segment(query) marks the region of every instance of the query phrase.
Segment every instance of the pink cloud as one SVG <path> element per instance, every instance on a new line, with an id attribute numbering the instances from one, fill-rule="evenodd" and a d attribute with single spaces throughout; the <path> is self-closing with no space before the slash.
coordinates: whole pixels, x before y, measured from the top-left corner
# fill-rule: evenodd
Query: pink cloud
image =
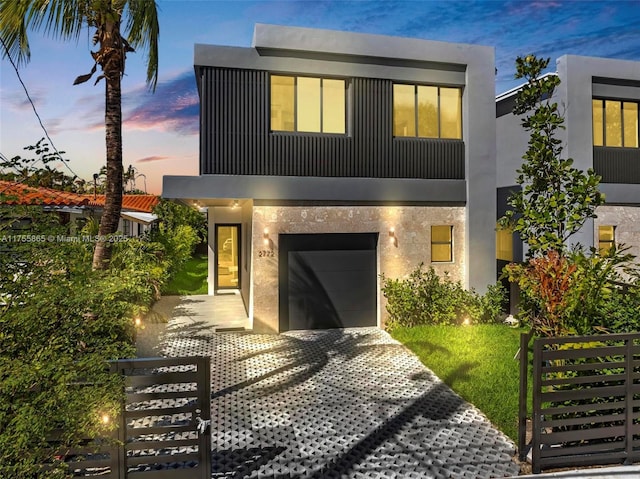
<path id="1" fill-rule="evenodd" d="M 150 162 L 161 161 L 169 159 L 173 159 L 171 157 L 167 156 L 163 156 L 153 155 L 155 156 L 150 156 L 142 158 L 134 161 L 137 163 L 146 163 Z"/>

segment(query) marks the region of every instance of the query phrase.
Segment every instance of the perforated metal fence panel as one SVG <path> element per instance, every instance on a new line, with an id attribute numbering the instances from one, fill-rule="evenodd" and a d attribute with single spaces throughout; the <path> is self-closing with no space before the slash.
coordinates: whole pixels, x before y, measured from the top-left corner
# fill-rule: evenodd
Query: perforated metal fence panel
<path id="1" fill-rule="evenodd" d="M 89 477 L 98 476 L 111 479 L 139 478 L 144 479 L 209 479 L 211 475 L 210 357 L 177 357 L 173 358 L 127 359 L 111 362 L 112 373 L 124 375 L 125 391 L 124 411 L 119 420 L 119 426 L 113 437 L 87 440 L 85 447 L 65 451 L 69 471 L 76 477 Z"/>

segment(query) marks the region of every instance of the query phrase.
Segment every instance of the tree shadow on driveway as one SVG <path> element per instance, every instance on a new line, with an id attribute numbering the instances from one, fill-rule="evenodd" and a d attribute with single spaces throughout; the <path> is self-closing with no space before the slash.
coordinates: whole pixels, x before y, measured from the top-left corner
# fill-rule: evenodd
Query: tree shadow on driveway
<path id="1" fill-rule="evenodd" d="M 510 460 L 516 448 L 511 441 L 493 428 L 486 418 L 452 391 L 416 359 L 407 349 L 390 339 L 386 333 L 373 328 L 361 330 L 334 330 L 293 333 L 273 337 L 270 348 L 260 337 L 258 351 L 237 342 L 236 354 L 225 363 L 218 364 L 222 368 L 241 368 L 245 375 L 243 379 L 214 390 L 212 397 L 219 411 L 229 417 L 218 424 L 222 427 L 240 427 L 241 431 L 219 431 L 218 449 L 280 448 L 278 454 L 259 466 L 257 473 L 270 477 L 310 477 L 317 479 L 328 477 L 419 477 L 504 477 L 518 474 L 518 467 Z M 220 337 L 226 351 L 233 350 L 233 341 L 250 341 L 253 335 Z M 225 435 L 250 438 L 245 442 L 241 439 L 224 440 Z M 467 372 L 464 368 L 451 374 L 462 375 Z"/>

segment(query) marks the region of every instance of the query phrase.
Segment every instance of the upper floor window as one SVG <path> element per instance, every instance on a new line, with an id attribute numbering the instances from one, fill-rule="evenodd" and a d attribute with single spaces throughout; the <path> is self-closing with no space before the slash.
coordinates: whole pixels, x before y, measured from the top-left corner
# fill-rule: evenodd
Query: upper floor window
<path id="1" fill-rule="evenodd" d="M 601 146 L 634 148 L 638 148 L 638 103 L 624 101 L 612 100 L 592 99 L 593 117 L 593 142 L 594 146 Z"/>
<path id="2" fill-rule="evenodd" d="M 455 88 L 418 85 L 393 84 L 393 135 L 399 137 L 414 137 L 458 139 L 462 139 L 462 115 L 461 88 Z"/>
<path id="3" fill-rule="evenodd" d="M 342 134 L 346 133 L 346 80 L 321 78 L 272 75 L 271 80 L 271 131 L 312 132 Z"/>

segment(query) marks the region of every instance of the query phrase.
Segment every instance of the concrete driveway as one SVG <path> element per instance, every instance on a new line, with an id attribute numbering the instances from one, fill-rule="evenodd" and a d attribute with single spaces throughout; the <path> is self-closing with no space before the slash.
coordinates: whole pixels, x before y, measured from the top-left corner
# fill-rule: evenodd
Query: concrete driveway
<path id="1" fill-rule="evenodd" d="M 171 320 L 158 339 L 157 351 L 166 356 L 206 355 L 212 357 L 212 446 L 213 478 L 468 478 L 473 479 L 516 476 L 520 470 L 512 458 L 516 450 L 514 443 L 493 427 L 480 411 L 464 401 L 419 362 L 411 352 L 376 327 L 287 333 L 279 335 L 261 335 L 249 333 L 217 332 L 205 319 L 186 321 L 180 318 Z"/>

